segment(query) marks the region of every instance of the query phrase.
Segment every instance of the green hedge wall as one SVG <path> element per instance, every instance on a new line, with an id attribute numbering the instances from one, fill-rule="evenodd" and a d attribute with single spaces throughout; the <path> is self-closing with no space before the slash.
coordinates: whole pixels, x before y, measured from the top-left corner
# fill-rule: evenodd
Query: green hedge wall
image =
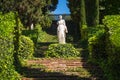
<path id="1" fill-rule="evenodd" d="M 87 30 L 89 30 L 88 33 L 89 31 L 88 38 L 89 36 L 88 41 L 88 45 L 90 56 L 91 59 L 97 61 L 99 61 L 103 59 L 106 59 L 107 56 L 105 48 L 106 48 L 106 34 L 105 27 L 102 25 L 100 25 L 96 27 L 92 27 Z"/>
<path id="2" fill-rule="evenodd" d="M 13 57 L 14 50 L 13 39 L 14 35 L 13 35 L 15 23 L 15 17 L 14 13 L 10 12 L 11 13 L 4 14 L 0 13 L 0 79 L 3 80 L 19 80 L 19 76 L 17 72 L 15 71 L 13 63 L 14 58 Z"/>
<path id="3" fill-rule="evenodd" d="M 108 77 L 108 80 L 119 80 L 120 78 L 120 70 L 119 72 L 120 68 L 119 65 L 120 67 L 120 15 L 107 15 L 109 16 L 105 16 L 105 18 L 103 20 L 104 25 L 108 28 L 108 34 L 109 32 L 108 40 L 109 38 L 109 43 L 106 43 L 110 46 L 107 47 L 108 52 L 107 50 L 108 57 L 108 61 L 107 59 L 106 63 L 103 64 L 104 67 L 103 67 L 107 77 Z"/>

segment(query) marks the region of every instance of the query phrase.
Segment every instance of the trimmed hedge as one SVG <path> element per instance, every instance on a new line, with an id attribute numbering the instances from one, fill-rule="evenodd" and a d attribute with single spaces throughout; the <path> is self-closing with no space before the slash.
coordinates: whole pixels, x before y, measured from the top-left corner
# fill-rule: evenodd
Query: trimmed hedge
<path id="1" fill-rule="evenodd" d="M 119 72 L 120 68 L 119 65 L 120 67 L 120 15 L 107 15 L 109 16 L 105 16 L 104 20 L 103 18 L 103 23 L 105 27 L 103 29 L 99 28 L 99 30 L 95 31 L 96 30 L 92 30 L 93 32 L 92 36 L 91 34 L 89 39 L 88 41 L 89 41 L 90 58 L 91 56 L 92 61 L 100 65 L 104 72 L 104 73 L 108 80 L 119 80 L 120 78 L 120 70 Z"/>
<path id="2" fill-rule="evenodd" d="M 28 59 L 32 57 L 33 57 L 34 49 L 34 44 L 32 40 L 28 37 L 22 35 L 21 37 L 20 35 L 20 42 L 19 53 L 18 54 L 20 59 Z"/>
<path id="3" fill-rule="evenodd" d="M 106 48 L 106 32 L 104 28 L 106 28 L 104 26 L 100 25 L 98 26 L 93 28 L 89 28 L 89 32 L 88 37 L 89 35 L 88 44 L 90 56 L 91 59 L 95 60 L 99 60 L 106 59 L 107 56 L 105 48 Z"/>
<path id="4" fill-rule="evenodd" d="M 13 56 L 14 50 L 13 40 L 14 34 L 13 34 L 15 23 L 15 17 L 14 13 L 10 12 L 11 13 L 4 14 L 0 13 L 0 79 L 3 80 L 18 80 L 20 79 L 18 74 L 15 70 L 13 63 L 14 60 Z"/>
<path id="5" fill-rule="evenodd" d="M 53 57 L 62 58 L 66 58 L 79 57 L 80 56 L 80 52 L 77 51 L 72 44 L 53 44 L 49 45 L 49 47 L 47 51 L 46 52 L 45 57 Z"/>
<path id="6" fill-rule="evenodd" d="M 109 80 L 119 80 L 120 78 L 119 74 L 120 76 L 120 70 L 119 72 L 120 68 L 119 65 L 120 67 L 120 15 L 107 15 L 109 16 L 105 16 L 105 18 L 103 20 L 104 25 L 108 28 L 109 35 L 108 38 L 109 39 L 109 43 L 107 43 L 108 47 L 107 48 L 108 52 L 107 50 L 108 57 L 108 61 L 107 59 L 106 63 L 102 64 L 104 70 L 108 79 Z"/>

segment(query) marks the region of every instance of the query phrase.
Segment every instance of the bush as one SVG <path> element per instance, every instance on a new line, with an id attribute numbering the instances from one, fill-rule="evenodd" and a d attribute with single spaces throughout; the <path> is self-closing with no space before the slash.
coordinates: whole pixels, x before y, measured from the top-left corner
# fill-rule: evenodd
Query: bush
<path id="1" fill-rule="evenodd" d="M 21 37 L 20 35 L 20 44 L 19 51 L 18 55 L 19 53 L 19 58 L 22 59 L 28 59 L 32 57 L 34 52 L 34 44 L 32 40 L 28 37 L 22 35 Z"/>
<path id="2" fill-rule="evenodd" d="M 0 79 L 3 80 L 18 80 L 20 79 L 18 73 L 15 71 L 13 63 L 14 59 L 13 57 L 14 49 L 13 39 L 14 35 L 13 33 L 15 24 L 15 17 L 14 13 L 11 12 L 3 15 L 4 14 L 0 13 Z"/>
<path id="3" fill-rule="evenodd" d="M 45 56 L 48 57 L 54 57 L 61 58 L 59 57 L 64 58 L 75 57 L 79 57 L 80 53 L 74 48 L 72 44 L 53 44 L 49 45 L 49 47 L 47 51 L 46 52 Z"/>

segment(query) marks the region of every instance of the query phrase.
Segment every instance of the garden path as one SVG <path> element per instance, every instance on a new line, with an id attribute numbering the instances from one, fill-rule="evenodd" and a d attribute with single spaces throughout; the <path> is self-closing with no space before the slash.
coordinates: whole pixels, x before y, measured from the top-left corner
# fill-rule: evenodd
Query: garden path
<path id="1" fill-rule="evenodd" d="M 36 58 L 29 60 L 26 61 L 27 63 L 23 69 L 22 71 L 24 72 L 22 74 L 23 76 L 22 80 L 106 80 L 103 76 L 103 72 L 97 65 L 89 63 L 87 61 L 86 55 L 83 55 L 86 53 L 87 55 L 87 50 L 81 48 L 81 46 L 77 46 L 75 43 L 74 45 L 79 51 L 80 49 L 83 54 L 81 57 L 75 59 L 71 59 L 55 58 L 43 58 L 45 57 L 41 54 L 44 54 L 44 50 L 45 52 L 49 44 L 52 44 L 50 43 L 39 43 L 37 47 L 36 53 L 37 52 L 38 52 L 36 56 Z"/>

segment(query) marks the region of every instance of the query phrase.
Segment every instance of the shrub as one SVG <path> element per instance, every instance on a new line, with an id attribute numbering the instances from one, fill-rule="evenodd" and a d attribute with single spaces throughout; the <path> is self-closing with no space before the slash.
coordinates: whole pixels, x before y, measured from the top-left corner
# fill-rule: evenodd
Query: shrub
<path id="1" fill-rule="evenodd" d="M 79 57 L 80 53 L 74 48 L 72 44 L 53 44 L 49 45 L 49 47 L 47 51 L 46 52 L 45 56 L 48 57 L 54 57 L 61 58 L 59 57 L 63 58 L 74 57 Z"/>
<path id="2" fill-rule="evenodd" d="M 15 23 L 15 17 L 14 13 L 11 12 L 3 15 L 4 14 L 0 13 L 0 79 L 3 80 L 19 80 L 19 76 L 17 72 L 15 71 L 13 63 L 14 59 L 13 57 L 14 49 L 13 40 L 14 34 L 13 34 Z"/>
<path id="3" fill-rule="evenodd" d="M 22 59 L 28 59 L 32 57 L 34 52 L 34 44 L 32 40 L 28 37 L 22 35 L 21 37 L 20 35 L 20 44 L 19 51 L 18 55 L 19 53 L 19 58 Z"/>

